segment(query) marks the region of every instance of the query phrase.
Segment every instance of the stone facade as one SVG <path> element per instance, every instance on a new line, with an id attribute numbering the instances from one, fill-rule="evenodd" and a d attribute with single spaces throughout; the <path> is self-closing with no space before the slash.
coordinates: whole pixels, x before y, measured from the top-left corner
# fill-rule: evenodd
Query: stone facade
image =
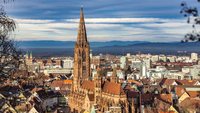
<path id="1" fill-rule="evenodd" d="M 83 112 L 91 112 L 92 108 L 95 108 L 95 112 L 98 113 L 110 112 L 111 113 L 129 113 L 129 109 L 133 108 L 129 106 L 126 95 L 119 82 L 117 76 L 113 73 L 111 80 L 103 79 L 103 78 L 100 74 L 101 69 L 97 68 L 97 74 L 92 78 L 91 79 L 90 62 L 90 48 L 89 43 L 87 40 L 86 29 L 84 19 L 83 9 L 81 8 L 80 16 L 80 20 L 78 34 L 77 41 L 75 45 L 74 54 L 74 65 L 73 84 L 71 89 L 71 93 L 69 97 L 69 105 L 71 109 L 72 112 L 80 113 Z"/>

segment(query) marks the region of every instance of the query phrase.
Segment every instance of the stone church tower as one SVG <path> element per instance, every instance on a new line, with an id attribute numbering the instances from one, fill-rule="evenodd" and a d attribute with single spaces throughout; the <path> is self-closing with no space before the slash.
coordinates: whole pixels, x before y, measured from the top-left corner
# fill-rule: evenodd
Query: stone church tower
<path id="1" fill-rule="evenodd" d="M 80 20 L 79 24 L 78 35 L 74 50 L 74 64 L 73 81 L 72 88 L 69 97 L 69 106 L 72 112 L 75 113 L 90 113 L 93 107 L 96 111 L 96 113 L 103 113 L 107 112 L 114 113 L 129 113 L 128 110 L 128 103 L 126 94 L 123 89 L 121 85 L 122 84 L 118 82 L 117 72 L 116 74 L 116 68 L 113 72 L 113 76 L 111 77 L 111 81 L 104 79 L 101 75 L 101 70 L 99 67 L 97 70 L 97 74 L 92 78 L 94 79 L 91 78 L 90 61 L 90 47 L 87 38 L 85 23 L 84 19 L 83 8 L 81 8 L 80 15 Z"/>
<path id="2" fill-rule="evenodd" d="M 26 53 L 26 55 L 25 59 L 26 65 L 32 65 L 33 64 L 33 60 L 32 53 L 28 54 L 30 53 Z"/>
<path id="3" fill-rule="evenodd" d="M 80 19 L 78 33 L 77 39 L 74 50 L 74 69 L 73 86 L 73 90 L 77 90 L 77 88 L 79 88 L 83 81 L 90 79 L 90 48 L 89 43 L 87 39 L 86 29 L 85 24 L 84 17 L 83 8 L 81 8 L 80 15 Z"/>

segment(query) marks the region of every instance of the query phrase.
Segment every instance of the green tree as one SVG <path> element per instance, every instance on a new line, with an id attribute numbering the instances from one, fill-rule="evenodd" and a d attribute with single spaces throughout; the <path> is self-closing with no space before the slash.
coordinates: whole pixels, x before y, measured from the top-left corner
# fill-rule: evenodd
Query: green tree
<path id="1" fill-rule="evenodd" d="M 192 28 L 192 32 L 186 34 L 184 40 L 183 38 L 182 42 L 191 42 L 200 41 L 200 31 L 197 31 L 199 30 L 195 27 L 198 25 L 200 25 L 200 17 L 198 12 L 198 8 L 197 7 L 187 6 L 189 5 L 185 2 L 182 2 L 181 5 L 182 9 L 181 9 L 180 13 L 184 15 L 184 17 L 188 18 L 187 19 L 187 23 L 192 25 L 193 29 Z M 200 0 L 197 0 L 197 4 L 198 2 L 199 4 Z"/>
<path id="2" fill-rule="evenodd" d="M 12 41 L 11 38 L 10 39 L 11 34 L 16 28 L 15 21 L 7 15 L 6 11 L 5 10 L 3 5 L 10 2 L 14 0 L 0 0 L 0 4 L 3 4 L 0 7 L 0 76 L 1 78 L 8 77 L 13 71 L 17 69 L 19 65 L 20 53 L 16 46 L 13 39 Z"/>

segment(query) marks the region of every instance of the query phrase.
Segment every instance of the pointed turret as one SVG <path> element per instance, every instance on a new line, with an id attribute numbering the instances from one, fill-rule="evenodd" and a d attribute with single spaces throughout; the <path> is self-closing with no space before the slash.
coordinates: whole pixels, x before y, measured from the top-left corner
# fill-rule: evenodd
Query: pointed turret
<path id="1" fill-rule="evenodd" d="M 114 67 L 113 71 L 110 81 L 113 82 L 118 83 L 118 82 L 117 69 L 115 68 Z"/>
<path id="2" fill-rule="evenodd" d="M 29 60 L 30 59 L 34 58 L 32 56 L 32 52 L 30 52 Z"/>
<path id="3" fill-rule="evenodd" d="M 28 58 L 29 60 L 29 55 L 27 51 L 25 56 L 27 60 Z"/>

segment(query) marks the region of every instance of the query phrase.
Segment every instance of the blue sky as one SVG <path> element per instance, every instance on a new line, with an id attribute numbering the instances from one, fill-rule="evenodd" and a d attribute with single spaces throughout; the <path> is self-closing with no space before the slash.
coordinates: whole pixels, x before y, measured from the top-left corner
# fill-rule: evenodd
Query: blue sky
<path id="1" fill-rule="evenodd" d="M 16 0 L 15 2 L 11 3 L 5 5 L 5 8 L 8 13 L 8 15 L 15 19 L 17 23 L 17 29 L 14 34 L 16 40 L 57 40 L 72 41 L 76 40 L 77 35 L 78 21 L 80 11 L 80 7 L 83 5 L 84 9 L 88 39 L 91 41 L 108 41 L 112 40 L 133 41 L 145 41 L 160 42 L 179 41 L 183 38 L 185 34 L 191 31 L 191 25 L 186 24 L 186 19 L 180 13 L 180 3 L 184 0 Z M 197 5 L 196 0 L 187 1 L 189 5 L 193 6 Z"/>

